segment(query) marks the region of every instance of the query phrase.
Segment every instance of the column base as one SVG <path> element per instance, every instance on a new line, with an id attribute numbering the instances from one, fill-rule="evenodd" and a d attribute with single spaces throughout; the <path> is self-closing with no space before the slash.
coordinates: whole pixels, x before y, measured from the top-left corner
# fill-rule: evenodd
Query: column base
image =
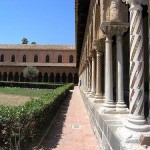
<path id="1" fill-rule="evenodd" d="M 104 101 L 103 96 L 101 94 L 97 94 L 93 97 L 95 98 L 94 103 L 103 103 Z"/>
<path id="2" fill-rule="evenodd" d="M 123 113 L 124 112 L 129 112 L 129 111 L 125 103 L 123 102 L 117 102 L 116 107 L 116 111 L 119 112 Z"/>
<path id="3" fill-rule="evenodd" d="M 107 113 L 105 114 L 109 113 L 113 113 L 116 112 L 116 106 L 114 102 L 106 102 L 102 105 L 104 106 L 100 108 L 100 113 Z"/>
<path id="4" fill-rule="evenodd" d="M 149 134 L 150 136 L 150 132 L 140 132 L 132 131 L 128 129 L 125 127 L 119 127 L 116 132 L 116 133 L 120 138 L 121 140 L 122 138 L 122 143 L 138 143 L 139 141 L 139 139 L 141 135 L 145 135 Z"/>
<path id="5" fill-rule="evenodd" d="M 124 124 L 126 128 L 127 128 L 133 131 L 140 132 L 146 132 L 150 131 L 150 125 L 148 125 L 144 117 L 145 116 L 138 116 L 130 115 L 127 122 Z"/>

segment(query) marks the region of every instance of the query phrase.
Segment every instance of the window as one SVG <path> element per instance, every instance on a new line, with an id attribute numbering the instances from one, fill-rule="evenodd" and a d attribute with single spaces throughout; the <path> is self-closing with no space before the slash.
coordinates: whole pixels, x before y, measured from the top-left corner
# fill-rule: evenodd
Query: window
<path id="1" fill-rule="evenodd" d="M 15 62 L 15 55 L 12 55 L 11 60 L 11 62 Z"/>
<path id="2" fill-rule="evenodd" d="M 50 62 L 50 58 L 48 54 L 46 57 L 46 63 L 49 63 Z"/>
<path id="3" fill-rule="evenodd" d="M 26 62 L 26 55 L 23 55 L 23 62 Z"/>
<path id="4" fill-rule="evenodd" d="M 34 58 L 34 62 L 38 62 L 38 55 L 35 55 Z"/>
<path id="5" fill-rule="evenodd" d="M 73 55 L 70 55 L 69 59 L 69 63 L 73 63 Z"/>
<path id="6" fill-rule="evenodd" d="M 62 63 L 62 56 L 60 54 L 58 57 L 58 63 Z"/>
<path id="7" fill-rule="evenodd" d="M 2 63 L 3 61 L 4 63 L 4 55 L 2 54 L 0 59 Z"/>

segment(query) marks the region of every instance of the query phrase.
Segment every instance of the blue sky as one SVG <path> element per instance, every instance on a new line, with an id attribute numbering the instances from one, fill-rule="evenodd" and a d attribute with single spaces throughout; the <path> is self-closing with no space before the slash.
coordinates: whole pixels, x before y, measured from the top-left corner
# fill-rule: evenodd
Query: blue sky
<path id="1" fill-rule="evenodd" d="M 30 43 L 34 41 L 38 44 L 74 44 L 75 42 L 75 27 L 74 0 L 0 0 L 0 44 L 20 44 L 23 37 L 26 37 Z"/>

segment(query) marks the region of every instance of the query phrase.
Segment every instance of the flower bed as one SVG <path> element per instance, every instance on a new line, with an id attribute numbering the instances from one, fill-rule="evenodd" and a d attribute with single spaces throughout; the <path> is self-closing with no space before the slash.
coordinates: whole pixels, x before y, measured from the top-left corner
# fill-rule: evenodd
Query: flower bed
<path id="1" fill-rule="evenodd" d="M 8 149 L 8 146 L 11 150 L 14 145 L 18 146 L 21 145 L 31 140 L 31 138 L 35 137 L 39 130 L 41 130 L 45 125 L 51 121 L 55 114 L 57 112 L 60 105 L 61 104 L 71 88 L 73 87 L 73 84 L 67 84 L 63 86 L 55 89 L 52 93 L 49 93 L 45 94 L 38 99 L 33 99 L 27 102 L 22 106 L 15 107 L 4 106 L 0 105 L 0 132 L 1 130 L 0 137 L 0 146 L 5 145 Z"/>

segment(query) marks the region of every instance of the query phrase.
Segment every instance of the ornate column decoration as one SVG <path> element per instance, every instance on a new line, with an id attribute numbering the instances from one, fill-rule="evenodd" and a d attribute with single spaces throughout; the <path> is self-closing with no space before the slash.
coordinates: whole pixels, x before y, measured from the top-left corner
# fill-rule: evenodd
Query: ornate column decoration
<path id="1" fill-rule="evenodd" d="M 96 74 L 96 93 L 94 99 L 95 97 L 95 102 L 103 102 L 102 87 L 102 77 L 101 72 L 102 74 L 101 65 L 102 67 L 101 60 L 101 56 L 103 55 L 102 42 L 101 40 L 94 40 L 93 43 L 93 48 L 96 52 L 97 61 L 96 64 L 96 71 L 97 69 Z"/>
<path id="2" fill-rule="evenodd" d="M 95 56 L 95 51 L 93 51 L 91 52 L 92 60 L 92 77 L 91 90 L 91 96 L 93 97 L 95 95 L 96 89 L 96 78 L 95 80 L 96 75 L 95 64 L 95 59 L 96 61 Z"/>
<path id="3" fill-rule="evenodd" d="M 143 52 L 144 54 L 143 35 L 143 24 L 142 9 L 141 4 L 146 4 L 147 2 L 147 0 L 123 0 L 123 2 L 125 2 L 128 4 L 130 4 L 130 36 L 130 94 L 129 98 L 130 104 L 130 115 L 128 119 L 128 123 L 124 125 L 128 128 L 135 131 L 148 131 L 149 129 L 147 124 L 146 126 L 146 121 L 144 117 L 144 57 Z"/>

